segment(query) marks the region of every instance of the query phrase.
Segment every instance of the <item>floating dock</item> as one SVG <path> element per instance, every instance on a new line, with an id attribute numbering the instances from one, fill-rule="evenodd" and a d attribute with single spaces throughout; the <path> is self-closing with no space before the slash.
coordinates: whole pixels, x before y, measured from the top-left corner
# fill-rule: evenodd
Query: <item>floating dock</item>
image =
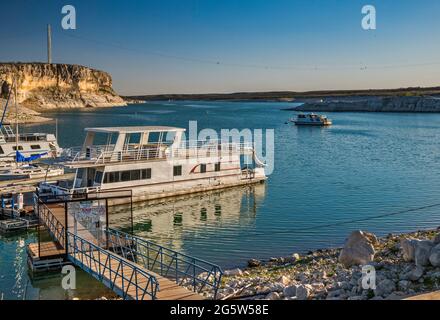
<path id="1" fill-rule="evenodd" d="M 50 179 L 41 178 L 25 179 L 4 180 L 0 180 L 0 194 L 11 193 L 21 193 L 34 192 L 37 185 L 42 182 L 49 181 L 68 179 L 72 179 L 75 175 L 72 173 L 69 173 L 55 177 L 50 177 Z"/>
<path id="2" fill-rule="evenodd" d="M 59 267 L 67 263 L 72 263 L 90 274 L 124 299 L 143 300 L 200 300 L 205 298 L 201 293 L 205 287 L 214 290 L 214 296 L 219 288 L 222 273 L 221 269 L 217 266 L 196 258 L 187 256 L 140 238 L 121 232 L 107 228 L 97 233 L 77 224 L 75 228 L 75 233 L 68 231 L 76 222 L 73 215 L 68 213 L 67 203 L 45 203 L 39 202 L 37 210 L 41 221 L 48 229 L 54 241 L 29 244 L 27 248 L 31 269 L 36 271 L 47 270 Z"/>

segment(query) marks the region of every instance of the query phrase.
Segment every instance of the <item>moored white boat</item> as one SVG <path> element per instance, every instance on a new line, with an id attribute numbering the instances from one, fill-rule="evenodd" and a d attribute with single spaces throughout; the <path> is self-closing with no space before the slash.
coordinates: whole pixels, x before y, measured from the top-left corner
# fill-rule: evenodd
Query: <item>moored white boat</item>
<path id="1" fill-rule="evenodd" d="M 323 115 L 312 114 L 314 113 L 310 114 L 298 114 L 296 118 L 297 119 L 290 119 L 290 121 L 299 126 L 327 126 L 332 125 L 332 121 L 325 116 Z"/>
<path id="2" fill-rule="evenodd" d="M 73 181 L 59 181 L 55 183 L 40 183 L 39 190 L 41 194 L 66 195 L 112 191 L 123 191 L 132 190 L 132 201 L 141 201 L 223 188 L 260 182 L 265 180 L 264 164 L 257 158 L 252 144 L 223 142 L 215 140 L 199 141 L 182 141 L 185 129 L 165 126 L 149 126 L 145 127 L 131 127 L 89 128 L 85 129 L 87 133 L 83 146 L 78 148 L 66 149 L 63 158 L 63 165 L 68 168 L 77 170 Z M 95 135 L 106 135 L 107 145 L 94 145 Z M 251 165 L 242 163 L 242 154 L 253 160 Z M 120 203 L 129 201 L 129 199 L 121 199 Z"/>

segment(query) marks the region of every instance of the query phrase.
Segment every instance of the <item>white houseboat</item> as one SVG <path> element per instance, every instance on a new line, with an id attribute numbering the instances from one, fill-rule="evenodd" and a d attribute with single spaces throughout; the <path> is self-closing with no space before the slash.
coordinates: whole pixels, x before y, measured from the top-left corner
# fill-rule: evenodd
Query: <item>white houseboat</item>
<path id="1" fill-rule="evenodd" d="M 291 119 L 290 121 L 294 123 L 295 125 L 300 126 L 328 126 L 332 125 L 332 121 L 325 116 L 321 115 L 313 114 L 298 114 L 296 118 L 297 119 Z"/>
<path id="2" fill-rule="evenodd" d="M 261 182 L 265 180 L 264 164 L 256 157 L 254 148 L 248 144 L 208 140 L 204 141 L 182 141 L 185 129 L 165 126 L 148 126 L 144 127 L 125 127 L 91 128 L 85 129 L 87 134 L 82 147 L 66 149 L 64 153 L 63 166 L 76 170 L 74 181 L 59 181 L 55 183 L 42 183 L 39 187 L 40 194 L 70 195 L 123 190 L 132 190 L 132 201 L 141 201 L 236 186 Z M 244 156 L 253 160 L 251 165 L 242 164 Z M 111 204 L 125 203 L 129 199 L 122 199 Z M 100 140 L 105 144 L 97 144 Z"/>

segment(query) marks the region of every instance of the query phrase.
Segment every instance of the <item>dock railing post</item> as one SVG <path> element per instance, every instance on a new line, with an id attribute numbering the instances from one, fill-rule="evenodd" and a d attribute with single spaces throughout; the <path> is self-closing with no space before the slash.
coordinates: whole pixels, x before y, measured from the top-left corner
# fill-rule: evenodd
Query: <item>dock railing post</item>
<path id="1" fill-rule="evenodd" d="M 176 266 L 175 265 L 176 271 L 176 283 L 178 283 L 178 254 L 179 253 L 175 252 Z"/>
<path id="2" fill-rule="evenodd" d="M 36 205 L 37 214 L 38 218 L 38 235 L 37 233 L 38 239 L 38 256 L 40 259 L 41 255 L 41 221 L 40 212 L 40 208 L 39 204 L 40 200 L 39 196 L 37 196 Z"/>
<path id="3" fill-rule="evenodd" d="M 134 235 L 134 230 L 133 213 L 133 192 L 134 191 L 130 190 L 130 203 L 131 219 L 131 234 Z"/>
<path id="4" fill-rule="evenodd" d="M 68 257 L 68 208 L 67 201 L 64 202 L 65 224 L 65 232 L 64 236 L 65 236 L 64 242 L 65 250 L 65 258 L 67 261 Z"/>
<path id="5" fill-rule="evenodd" d="M 105 201 L 106 211 L 106 230 L 105 234 L 106 238 L 106 249 L 109 250 L 109 219 L 108 204 L 108 200 L 106 197 Z"/>
<path id="6" fill-rule="evenodd" d="M 193 265 L 193 289 L 195 293 L 196 291 L 196 268 L 195 259 L 192 259 Z"/>

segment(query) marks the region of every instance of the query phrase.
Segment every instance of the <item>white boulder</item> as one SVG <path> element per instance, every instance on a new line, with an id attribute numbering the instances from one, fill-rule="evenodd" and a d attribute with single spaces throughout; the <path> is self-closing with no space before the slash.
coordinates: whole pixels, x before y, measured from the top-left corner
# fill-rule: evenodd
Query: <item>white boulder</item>
<path id="1" fill-rule="evenodd" d="M 224 275 L 227 276 L 241 276 L 243 273 L 241 269 L 237 268 L 236 269 L 228 270 L 224 271 Z"/>
<path id="2" fill-rule="evenodd" d="M 339 262 L 343 264 L 346 268 L 355 265 L 365 265 L 372 261 L 373 261 L 375 253 L 374 245 L 378 243 L 377 238 L 372 234 L 366 232 L 360 231 L 355 231 L 350 234 L 340 254 L 339 258 Z"/>
<path id="3" fill-rule="evenodd" d="M 279 280 L 277 281 L 285 286 L 287 286 L 291 281 L 291 279 L 283 275 L 284 276 L 282 276 L 278 279 Z"/>
<path id="4" fill-rule="evenodd" d="M 425 266 L 429 265 L 429 261 L 431 249 L 433 248 L 434 244 L 432 241 L 426 240 L 420 240 L 422 241 L 417 241 L 415 245 L 415 264 L 418 266 Z"/>
<path id="5" fill-rule="evenodd" d="M 436 246 L 432 248 L 430 253 L 429 260 L 432 266 L 436 267 L 440 267 L 440 244 L 437 244 Z"/>
<path id="6" fill-rule="evenodd" d="M 296 296 L 297 292 L 297 285 L 293 285 L 284 288 L 283 293 L 285 297 L 292 297 Z"/>
<path id="7" fill-rule="evenodd" d="M 408 262 L 414 261 L 415 259 L 415 247 L 418 240 L 412 239 L 402 239 L 400 243 L 402 250 L 403 255 L 403 259 Z"/>
<path id="8" fill-rule="evenodd" d="M 296 294 L 297 300 L 306 300 L 309 298 L 311 291 L 312 287 L 311 289 L 310 285 L 298 285 L 296 289 Z"/>

